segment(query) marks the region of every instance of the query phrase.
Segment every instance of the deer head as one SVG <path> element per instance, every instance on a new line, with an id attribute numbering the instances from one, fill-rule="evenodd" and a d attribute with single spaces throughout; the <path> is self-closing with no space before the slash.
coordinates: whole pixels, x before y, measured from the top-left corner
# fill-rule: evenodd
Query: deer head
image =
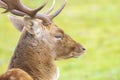
<path id="1" fill-rule="evenodd" d="M 65 59 L 74 57 L 78 57 L 85 52 L 85 48 L 74 40 L 61 29 L 53 22 L 53 19 L 62 11 L 65 6 L 66 2 L 66 0 L 64 0 L 64 2 L 60 8 L 55 12 L 53 14 L 49 14 L 53 9 L 55 4 L 55 0 L 54 0 L 52 5 L 50 9 L 49 9 L 43 13 L 38 13 L 47 3 L 49 1 L 47 1 L 42 5 L 39 7 L 35 9 L 30 9 L 23 5 L 20 1 L 21 0 L 0 0 L 0 6 L 7 10 L 3 13 L 8 12 L 10 12 L 16 16 L 11 16 L 9 17 L 14 26 L 21 32 L 22 32 L 18 44 L 16 48 L 13 56 L 11 60 L 11 63 L 9 68 L 21 68 L 31 75 L 34 79 L 37 76 L 33 74 L 38 74 L 37 78 L 41 74 L 43 78 L 38 78 L 40 80 L 40 79 L 45 80 L 52 80 L 54 79 L 47 76 L 51 75 L 50 76 L 56 72 L 56 69 L 53 63 L 54 60 Z M 22 16 L 22 18 L 18 17 L 15 17 L 18 16 Z M 45 73 L 50 74 L 46 76 Z M 45 79 L 44 79 L 45 77 L 49 77 Z M 25 63 L 20 63 L 20 62 L 24 62 Z M 47 69 L 47 70 L 44 69 L 48 68 Z M 55 77 L 54 80 L 56 80 Z M 32 64 L 33 66 L 30 65 Z M 37 63 L 38 62 L 40 63 Z"/>
<path id="2" fill-rule="evenodd" d="M 85 48 L 80 44 L 75 41 L 61 29 L 52 21 L 62 10 L 64 7 L 66 3 L 66 0 L 64 2 L 62 6 L 54 13 L 50 15 L 47 15 L 53 10 L 55 2 L 54 0 L 51 8 L 47 11 L 42 14 L 37 14 L 39 10 L 40 10 L 45 6 L 47 2 L 46 1 L 43 5 L 36 9 L 32 10 L 26 7 L 18 0 L 1 0 L 0 2 L 2 5 L 0 6 L 7 10 L 7 11 L 4 12 L 8 12 L 8 11 L 15 15 L 19 16 L 23 16 L 23 19 L 18 19 L 17 17 L 13 16 L 10 17 L 10 19 L 16 28 L 20 31 L 24 30 L 23 29 L 23 28 L 27 30 L 27 32 L 40 41 L 44 43 L 50 51 L 50 53 L 54 54 L 55 55 L 55 59 L 61 59 L 73 57 L 77 57 L 81 55 L 81 54 L 85 52 Z M 3 5 L 4 4 L 6 5 Z"/>

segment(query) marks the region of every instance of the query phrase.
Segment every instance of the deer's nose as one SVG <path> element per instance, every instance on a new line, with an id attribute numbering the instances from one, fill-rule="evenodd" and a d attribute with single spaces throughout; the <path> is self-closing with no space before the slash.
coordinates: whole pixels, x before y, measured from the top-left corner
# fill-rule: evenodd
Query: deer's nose
<path id="1" fill-rule="evenodd" d="M 81 48 L 85 51 L 87 49 L 85 48 Z"/>

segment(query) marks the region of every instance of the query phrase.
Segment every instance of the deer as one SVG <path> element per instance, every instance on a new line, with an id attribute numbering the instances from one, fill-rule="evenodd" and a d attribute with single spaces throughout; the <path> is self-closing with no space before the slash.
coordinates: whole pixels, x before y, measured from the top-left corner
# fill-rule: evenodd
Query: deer
<path id="1" fill-rule="evenodd" d="M 59 76 L 59 69 L 54 61 L 59 60 L 73 58 L 77 58 L 83 54 L 84 54 L 86 50 L 81 44 L 77 42 L 73 39 L 60 28 L 53 22 L 53 19 L 61 13 L 66 4 L 67 0 L 64 0 L 63 4 L 60 6 L 61 7 L 51 14 L 52 10 L 53 11 L 55 4 L 55 0 L 53 0 L 52 6 L 49 9 L 42 13 L 37 13 L 45 7 L 48 2 L 48 0 L 47 0 L 41 5 L 37 8 L 35 9 L 31 9 L 24 5 L 22 3 L 20 0 L 0 0 L 0 7 L 7 10 L 2 13 L 10 12 L 12 15 L 9 16 L 9 18 L 11 22 L 18 31 L 21 32 L 21 35 L 18 42 L 13 55 L 10 61 L 10 63 L 8 67 L 8 69 L 1 77 L 3 76 L 4 79 L 3 80 L 7 77 L 7 79 L 9 78 L 10 80 L 21 80 L 19 75 L 13 74 L 16 72 L 17 73 L 21 72 L 22 73 L 24 74 L 24 79 L 27 75 L 28 76 L 26 80 L 31 80 L 31 78 L 34 80 L 58 80 Z M 18 78 L 12 79 L 10 79 L 12 77 L 11 76 L 14 78 L 14 75 Z M 11 73 L 7 76 L 6 76 L 5 75 L 10 72 L 11 70 Z"/>

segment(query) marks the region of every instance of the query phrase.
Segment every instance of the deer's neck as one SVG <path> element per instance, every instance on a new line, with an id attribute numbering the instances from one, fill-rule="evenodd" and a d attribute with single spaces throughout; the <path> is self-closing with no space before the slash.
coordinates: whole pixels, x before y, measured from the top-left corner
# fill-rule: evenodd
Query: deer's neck
<path id="1" fill-rule="evenodd" d="M 9 68 L 9 69 L 14 68 L 20 68 L 22 69 L 32 76 L 34 80 L 57 80 L 57 68 L 55 64 L 54 59 L 50 54 L 49 56 L 50 52 L 49 54 L 49 49 L 46 48 L 43 44 L 43 43 L 38 40 L 34 39 L 35 38 L 31 36 L 33 35 L 28 34 L 25 30 L 20 38 L 19 42 L 16 48 L 13 56 L 10 63 Z"/>

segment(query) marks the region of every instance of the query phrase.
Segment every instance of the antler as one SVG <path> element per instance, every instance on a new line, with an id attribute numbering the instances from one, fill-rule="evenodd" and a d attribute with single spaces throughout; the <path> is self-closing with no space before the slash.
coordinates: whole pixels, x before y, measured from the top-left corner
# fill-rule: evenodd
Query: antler
<path id="1" fill-rule="evenodd" d="M 9 7 L 5 4 L 5 3 L 0 0 L 0 8 L 4 8 L 5 9 Z"/>
<path id="2" fill-rule="evenodd" d="M 20 1 L 20 0 L 0 0 L 3 1 L 4 3 L 7 4 L 8 7 L 7 9 L 5 12 L 7 12 L 10 11 L 12 13 L 19 16 L 24 16 L 23 14 L 28 14 L 29 16 L 34 17 L 36 13 L 40 10 L 47 4 L 48 0 L 42 5 L 36 9 L 34 9 L 33 10 L 26 7 L 26 6 L 23 5 Z M 19 13 L 20 12 L 20 13 Z M 22 14 L 21 14 L 22 13 Z"/>
<path id="3" fill-rule="evenodd" d="M 55 3 L 56 0 L 53 0 L 52 6 L 46 11 L 42 14 L 45 14 L 47 15 L 54 9 Z"/>
<path id="4" fill-rule="evenodd" d="M 66 4 L 67 0 L 64 0 L 64 3 L 63 4 L 57 11 L 50 15 L 48 15 L 51 11 L 52 13 L 53 8 L 54 10 L 55 0 L 53 0 L 53 3 L 51 8 L 47 11 L 42 14 L 44 15 L 46 15 L 48 20 L 52 21 L 56 16 L 60 14 L 61 10 L 62 11 Z M 37 14 L 36 16 L 38 19 L 41 15 L 41 14 Z"/>
<path id="5" fill-rule="evenodd" d="M 53 3 L 51 7 L 49 8 L 51 9 L 49 9 L 45 12 L 42 14 L 37 14 L 39 10 L 40 12 L 41 8 L 42 10 L 44 6 L 45 8 L 45 6 L 48 2 L 48 0 L 46 0 L 46 2 L 37 8 L 35 9 L 31 9 L 23 5 L 20 1 L 21 0 L 0 0 L 0 7 L 4 8 L 5 9 L 7 10 L 3 13 L 10 12 L 15 15 L 19 16 L 23 16 L 27 14 L 28 15 L 33 18 L 38 18 L 42 20 L 48 24 L 51 23 L 51 22 L 53 19 L 54 18 L 62 11 L 65 6 L 67 0 L 64 0 L 64 2 L 62 6 L 54 13 L 50 15 L 48 15 L 51 11 L 52 13 L 53 8 L 54 10 L 55 0 L 53 0 Z"/>
<path id="6" fill-rule="evenodd" d="M 19 16 L 23 16 L 27 14 L 28 15 L 32 17 L 32 18 L 35 17 L 35 16 L 37 13 L 39 11 L 47 4 L 48 0 L 46 0 L 46 2 L 42 5 L 35 9 L 31 9 L 23 5 L 20 1 L 21 0 L 0 0 L 0 7 L 4 8 L 5 9 L 7 10 L 3 13 L 9 12 L 8 11 L 15 15 Z M 42 14 L 43 15 L 39 15 L 39 18 L 45 21 L 46 22 L 50 21 Z"/>
<path id="7" fill-rule="evenodd" d="M 58 15 L 59 15 L 59 14 L 63 9 L 65 7 L 67 0 L 64 0 L 64 2 L 62 6 L 54 13 L 49 16 L 50 19 L 52 20 L 54 18 Z"/>

